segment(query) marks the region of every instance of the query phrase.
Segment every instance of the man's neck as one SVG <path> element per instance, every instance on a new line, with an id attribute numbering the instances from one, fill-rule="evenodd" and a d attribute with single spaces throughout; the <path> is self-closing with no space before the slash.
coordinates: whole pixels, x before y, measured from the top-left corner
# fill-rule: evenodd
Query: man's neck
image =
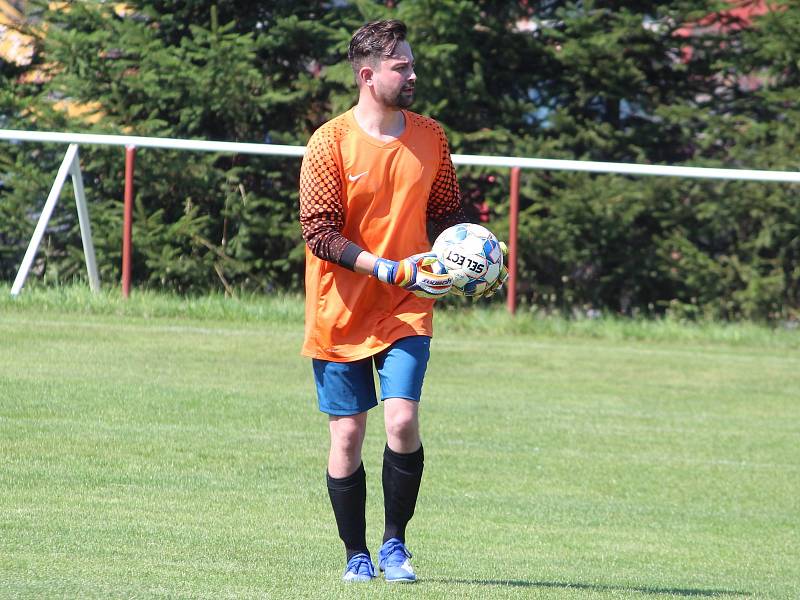
<path id="1" fill-rule="evenodd" d="M 364 102 L 359 101 L 354 110 L 354 116 L 359 126 L 369 135 L 383 141 L 392 141 L 400 136 L 406 128 L 405 118 L 401 110 L 375 106 L 371 106 Z"/>

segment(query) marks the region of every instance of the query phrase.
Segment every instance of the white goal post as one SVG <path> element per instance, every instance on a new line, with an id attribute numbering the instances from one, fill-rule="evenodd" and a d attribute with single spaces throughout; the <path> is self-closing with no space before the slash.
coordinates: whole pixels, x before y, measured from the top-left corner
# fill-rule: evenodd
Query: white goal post
<path id="1" fill-rule="evenodd" d="M 78 215 L 86 265 L 91 289 L 96 292 L 100 290 L 100 286 L 91 231 L 91 227 L 78 155 L 78 145 L 73 143 L 69 145 L 41 213 L 18 272 L 12 286 L 11 295 L 16 296 L 20 293 L 32 265 L 35 256 L 67 177 L 71 176 Z"/>
<path id="2" fill-rule="evenodd" d="M 93 291 L 99 289 L 94 253 L 77 152 L 78 145 L 111 145 L 132 148 L 155 148 L 176 150 L 302 157 L 305 151 L 305 146 L 225 142 L 132 136 L 30 131 L 0 129 L 0 140 L 20 142 L 59 143 L 69 144 L 68 150 L 47 200 L 12 289 L 12 294 L 17 295 L 21 289 L 67 174 L 72 175 L 90 284 Z M 657 165 L 499 156 L 464 155 L 454 154 L 452 158 L 455 165 L 481 166 L 512 169 L 512 213 L 516 208 L 514 196 L 513 174 L 521 169 L 560 170 L 642 176 L 660 176 L 749 181 L 800 183 L 800 172 Z M 512 313 L 516 286 L 515 279 L 516 214 L 509 214 L 514 228 L 509 233 L 509 245 L 512 252 L 509 267 L 511 274 L 509 281 L 509 307 Z"/>

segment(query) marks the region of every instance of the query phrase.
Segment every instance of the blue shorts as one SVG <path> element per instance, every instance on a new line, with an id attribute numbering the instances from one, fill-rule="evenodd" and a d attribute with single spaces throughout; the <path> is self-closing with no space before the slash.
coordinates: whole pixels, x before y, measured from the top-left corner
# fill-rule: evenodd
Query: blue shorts
<path id="1" fill-rule="evenodd" d="M 367 411 L 378 404 L 373 369 L 373 365 L 379 376 L 382 400 L 398 397 L 420 402 L 423 381 L 430 354 L 430 337 L 418 335 L 402 338 L 374 356 L 352 362 L 335 362 L 316 359 L 312 361 L 320 411 L 335 416 L 352 415 Z"/>

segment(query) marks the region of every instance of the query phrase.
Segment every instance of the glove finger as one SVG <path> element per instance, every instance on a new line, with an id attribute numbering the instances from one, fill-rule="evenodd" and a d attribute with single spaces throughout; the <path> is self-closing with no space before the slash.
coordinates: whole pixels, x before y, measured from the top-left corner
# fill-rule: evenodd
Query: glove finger
<path id="1" fill-rule="evenodd" d="M 446 295 L 450 291 L 449 288 L 439 290 L 435 290 L 415 289 L 410 291 L 414 294 L 419 297 L 431 299 L 437 299 L 442 297 Z"/>
<path id="2" fill-rule="evenodd" d="M 432 252 L 421 252 L 423 253 L 418 253 L 411 256 L 406 259 L 408 260 L 420 264 L 424 259 L 429 258 L 438 259 L 437 255 Z"/>
<path id="3" fill-rule="evenodd" d="M 507 280 L 509 276 L 509 272 L 508 268 L 504 265 L 503 265 L 500 272 L 497 280 L 499 283 L 499 285 L 503 285 Z"/>
<path id="4" fill-rule="evenodd" d="M 406 287 L 414 281 L 418 272 L 416 264 L 408 259 L 404 259 L 398 263 L 394 281 L 394 284 L 402 287 Z"/>
<path id="5" fill-rule="evenodd" d="M 494 295 L 504 284 L 507 280 L 509 275 L 507 267 L 503 265 L 499 274 L 497 278 L 483 293 L 480 297 L 490 297 Z"/>
<path id="6" fill-rule="evenodd" d="M 447 269 L 440 259 L 434 253 L 424 253 L 409 258 L 409 260 L 415 259 L 415 263 L 418 269 L 418 270 L 439 275 L 447 274 Z"/>
<path id="7" fill-rule="evenodd" d="M 437 297 L 442 296 L 448 293 L 452 286 L 452 277 L 448 274 L 436 274 L 419 271 L 417 275 L 417 279 L 414 286 L 413 292 L 419 291 L 431 295 L 427 297 Z"/>
<path id="8" fill-rule="evenodd" d="M 486 290 L 481 296 L 487 298 L 493 296 L 499 288 L 498 281 L 493 284 L 488 288 Z"/>

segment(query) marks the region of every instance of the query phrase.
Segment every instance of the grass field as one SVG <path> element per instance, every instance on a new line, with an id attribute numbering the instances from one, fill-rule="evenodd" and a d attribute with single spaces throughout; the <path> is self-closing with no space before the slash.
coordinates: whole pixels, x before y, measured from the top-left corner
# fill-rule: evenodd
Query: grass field
<path id="1" fill-rule="evenodd" d="M 426 469 L 416 516 L 409 527 L 409 544 L 421 582 L 398 589 L 379 580 L 359 587 L 339 583 L 343 560 L 324 485 L 327 423 L 317 411 L 308 362 L 299 356 L 303 316 L 297 298 L 235 301 L 218 298 L 187 300 L 137 293 L 125 304 L 112 293 L 92 297 L 78 289 L 26 292 L 17 300 L 8 299 L 8 287 L 0 289 L 0 598 L 569 598 L 799 598 L 800 588 L 800 332 L 745 325 L 693 325 L 602 320 L 575 322 L 507 316 L 500 310 L 439 313 L 422 408 Z M 364 455 L 368 479 L 368 538 L 376 551 L 382 528 L 380 465 L 383 438 L 378 407 L 370 426 Z"/>

